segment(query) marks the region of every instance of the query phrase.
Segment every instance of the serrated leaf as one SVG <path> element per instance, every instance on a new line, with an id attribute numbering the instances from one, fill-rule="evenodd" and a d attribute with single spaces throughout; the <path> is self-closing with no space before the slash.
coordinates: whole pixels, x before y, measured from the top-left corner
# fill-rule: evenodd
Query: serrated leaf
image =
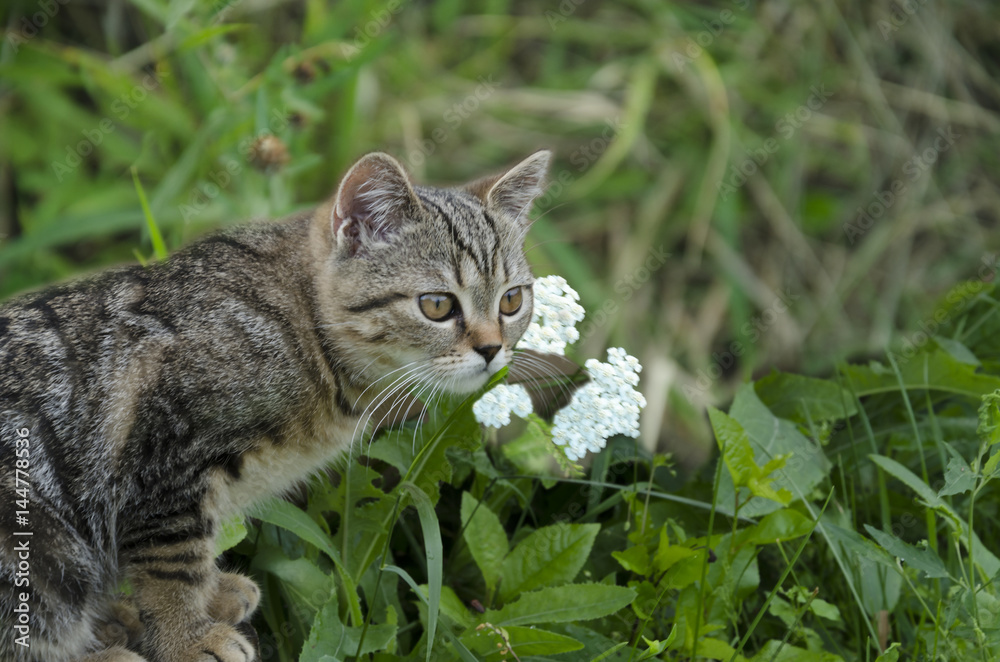
<path id="1" fill-rule="evenodd" d="M 573 524 L 559 523 L 536 530 L 520 541 L 503 561 L 500 589 L 501 600 L 505 602 L 523 592 L 543 587 L 568 583 L 574 579 L 588 558 L 595 539 L 600 530 L 600 524 Z"/>
<path id="2" fill-rule="evenodd" d="M 369 625 L 362 643 L 361 638 L 363 627 L 347 627 L 341 621 L 338 614 L 338 601 L 334 598 L 317 614 L 309 633 L 309 637 L 303 646 L 298 662 L 321 662 L 328 656 L 338 660 L 348 657 L 354 657 L 385 649 L 396 636 L 397 626 L 388 624 Z"/>
<path id="3" fill-rule="evenodd" d="M 894 357 L 898 365 L 903 384 L 907 390 L 936 390 L 954 393 L 978 399 L 985 393 L 992 392 L 1000 388 L 1000 378 L 976 372 L 976 367 L 959 361 L 945 351 L 939 350 L 932 352 L 921 352 L 908 358 L 902 355 Z M 866 366 L 854 365 L 844 368 L 844 375 L 856 395 L 860 397 L 881 393 L 899 392 L 899 380 L 892 369 L 880 363 L 873 362 Z"/>
<path id="4" fill-rule="evenodd" d="M 629 605 L 637 594 L 630 588 L 600 584 L 571 584 L 562 586 L 546 588 L 536 591 L 524 593 L 516 600 L 506 605 L 501 610 L 487 610 L 483 619 L 498 626 L 527 625 L 538 623 L 573 622 L 594 619 L 612 614 Z"/>
<path id="5" fill-rule="evenodd" d="M 865 529 L 872 538 L 889 553 L 900 559 L 906 564 L 924 573 L 925 578 L 936 578 L 949 577 L 949 574 L 942 560 L 929 548 L 922 549 L 905 542 L 896 536 L 865 524 Z"/>
<path id="6" fill-rule="evenodd" d="M 504 558 L 507 554 L 509 545 L 506 533 L 498 517 L 488 507 L 485 503 L 480 502 L 467 492 L 462 493 L 461 516 L 464 527 L 463 537 L 471 553 L 485 580 L 489 595 L 493 594 L 501 575 Z"/>
<path id="7" fill-rule="evenodd" d="M 553 655 L 580 650 L 584 647 L 579 641 L 567 636 L 535 627 L 505 626 L 502 629 L 511 650 L 520 657 L 535 655 Z M 499 653 L 498 646 L 501 642 L 498 636 L 485 629 L 481 630 L 473 630 L 464 634 L 461 640 L 472 652 L 484 655 L 484 660 L 490 662 L 508 659 Z"/>
<path id="8" fill-rule="evenodd" d="M 944 474 L 945 484 L 937 494 L 941 497 L 964 493 L 975 488 L 976 480 L 976 476 L 967 463 L 960 457 L 952 457 L 949 461 Z"/>
<path id="9" fill-rule="evenodd" d="M 775 371 L 754 383 L 754 389 L 761 400 L 777 417 L 792 420 L 803 425 L 846 418 L 857 413 L 855 399 L 850 392 L 831 381 Z"/>

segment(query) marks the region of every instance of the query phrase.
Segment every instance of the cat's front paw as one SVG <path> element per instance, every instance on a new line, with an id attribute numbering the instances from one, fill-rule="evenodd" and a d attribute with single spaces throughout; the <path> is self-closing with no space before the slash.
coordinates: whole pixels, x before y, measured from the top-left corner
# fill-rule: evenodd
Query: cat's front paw
<path id="1" fill-rule="evenodd" d="M 208 608 L 208 613 L 214 620 L 233 625 L 238 624 L 248 619 L 257 607 L 260 599 L 260 591 L 257 585 L 247 577 L 238 574 L 222 573 L 219 579 L 215 594 Z"/>
<path id="2" fill-rule="evenodd" d="M 144 628 L 135 605 L 126 597 L 112 605 L 106 618 L 99 622 L 95 628 L 95 634 L 100 642 L 107 647 L 120 646 L 124 648 L 135 648 L 139 646 L 142 639 Z"/>
<path id="3" fill-rule="evenodd" d="M 224 624 L 214 624 L 190 649 L 190 655 L 184 659 L 193 662 L 256 662 L 258 658 L 255 648 L 249 641 L 232 627 Z"/>

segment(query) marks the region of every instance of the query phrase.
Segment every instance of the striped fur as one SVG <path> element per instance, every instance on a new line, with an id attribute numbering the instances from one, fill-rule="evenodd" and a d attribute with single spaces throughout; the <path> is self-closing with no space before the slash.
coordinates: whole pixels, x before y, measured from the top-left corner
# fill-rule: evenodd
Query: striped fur
<path id="1" fill-rule="evenodd" d="M 511 360 L 513 347 L 530 323 L 532 277 L 523 253 L 527 208 L 541 187 L 550 154 L 541 151 L 506 173 L 455 190 L 413 186 L 399 164 L 383 153 L 365 156 L 349 170 L 335 196 L 316 211 L 277 223 L 248 226 L 207 237 L 151 268 L 125 267 L 16 298 L 0 307 L 0 661 L 91 662 L 250 662 L 254 648 L 235 628 L 255 609 L 259 593 L 250 580 L 218 571 L 212 551 L 219 522 L 266 497 L 287 491 L 335 457 L 379 421 L 372 416 L 407 390 L 427 397 L 441 390 L 470 393 Z M 420 313 L 419 295 L 452 292 L 463 314 L 435 323 Z M 18 451 L 28 447 L 28 524 L 16 521 Z M 30 649 L 15 644 L 20 593 L 28 593 Z M 524 288 L 524 304 L 514 316 L 497 312 L 501 295 L 515 285 Z M 29 546 L 27 585 L 18 569 L 25 540 Z M 135 591 L 126 602 L 114 596 L 124 578 Z M 489 361 L 482 348 L 500 346 Z"/>

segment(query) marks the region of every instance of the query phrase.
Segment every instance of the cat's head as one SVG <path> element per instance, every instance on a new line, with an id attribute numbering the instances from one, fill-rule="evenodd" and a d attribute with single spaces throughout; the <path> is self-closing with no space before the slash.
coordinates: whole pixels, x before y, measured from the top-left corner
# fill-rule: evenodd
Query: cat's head
<path id="1" fill-rule="evenodd" d="M 511 362 L 513 348 L 531 322 L 533 303 L 533 278 L 523 250 L 531 204 L 541 192 L 552 153 L 541 150 L 504 173 L 457 188 L 416 187 L 396 159 L 381 153 L 368 154 L 355 163 L 344 177 L 334 198 L 316 213 L 313 230 L 323 234 L 323 267 L 318 278 L 326 333 L 360 384 L 378 381 L 378 392 L 398 384 L 427 395 L 434 388 L 462 395 L 482 387 L 494 373 Z"/>

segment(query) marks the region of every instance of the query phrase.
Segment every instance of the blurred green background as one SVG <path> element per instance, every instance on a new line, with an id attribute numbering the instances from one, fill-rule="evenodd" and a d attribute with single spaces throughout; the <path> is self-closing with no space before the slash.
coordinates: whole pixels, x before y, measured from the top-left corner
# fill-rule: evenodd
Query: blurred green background
<path id="1" fill-rule="evenodd" d="M 643 362 L 644 442 L 697 466 L 712 440 L 703 407 L 726 401 L 737 384 L 772 367 L 824 375 L 838 359 L 875 354 L 918 329 L 947 288 L 993 261 L 999 212 L 1000 7 L 993 2 L 733 2 L 463 1 L 112 0 L 105 2 L 29 0 L 3 4 L 0 19 L 5 31 L 0 59 L 0 298 L 111 264 L 154 256 L 132 170 L 141 182 L 169 251 L 212 229 L 256 217 L 279 217 L 314 205 L 330 194 L 347 165 L 365 151 L 384 150 L 400 158 L 419 182 L 457 183 L 507 166 L 542 146 L 556 150 L 551 187 L 539 204 L 527 247 L 537 274 L 560 273 L 578 290 L 588 311 L 576 357 L 602 356 L 607 345 L 623 345 Z"/>

